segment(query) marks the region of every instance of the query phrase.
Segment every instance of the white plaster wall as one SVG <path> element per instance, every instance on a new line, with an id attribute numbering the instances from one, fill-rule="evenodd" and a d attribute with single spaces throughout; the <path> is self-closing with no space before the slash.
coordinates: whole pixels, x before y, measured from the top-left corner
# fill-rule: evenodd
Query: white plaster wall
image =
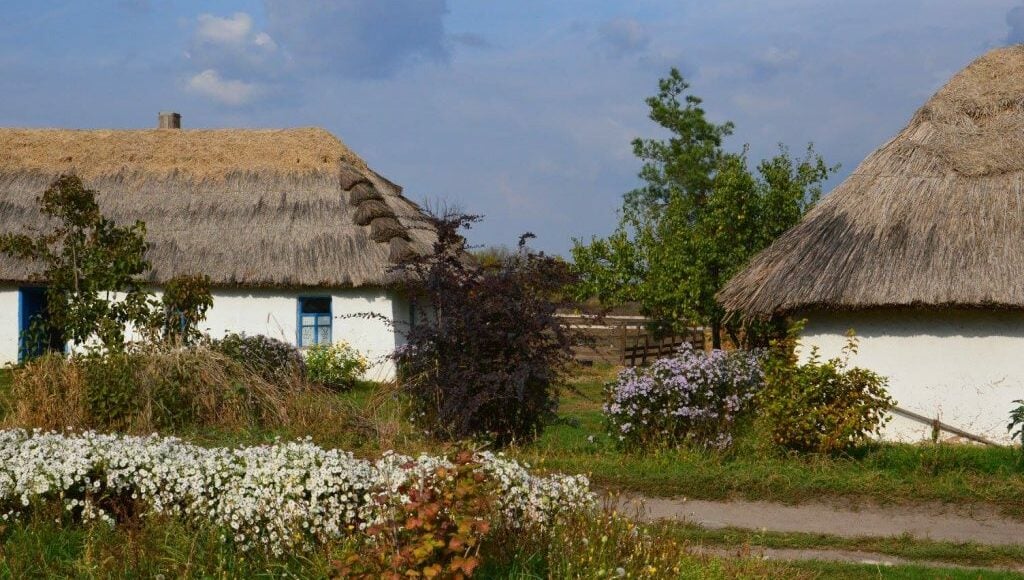
<path id="1" fill-rule="evenodd" d="M 16 364 L 18 359 L 19 341 L 19 294 L 17 288 L 3 287 L 0 290 L 0 365 L 11 364 Z"/>
<path id="2" fill-rule="evenodd" d="M 297 313 L 299 297 L 330 296 L 332 300 L 332 338 L 335 342 L 345 340 L 369 358 L 372 366 L 365 375 L 368 380 L 391 380 L 395 374 L 394 363 L 387 357 L 403 340 L 394 327 L 377 318 L 364 318 L 353 315 L 371 313 L 388 320 L 407 316 L 408 308 L 406 301 L 383 289 L 265 290 L 245 290 L 214 289 L 213 293 L 213 305 L 208 311 L 205 319 L 198 327 L 213 338 L 220 338 L 230 332 L 267 336 L 297 345 Z M 19 313 L 18 288 L 0 288 L 0 363 L 17 362 L 18 352 Z M 130 327 L 128 333 L 130 339 L 139 339 Z M 154 288 L 153 294 L 159 298 L 163 292 Z"/>
<path id="3" fill-rule="evenodd" d="M 391 292 L 379 289 L 272 290 L 232 290 L 218 289 L 213 292 L 214 301 L 200 329 L 215 339 L 231 332 L 243 333 L 251 335 L 261 334 L 297 345 L 297 310 L 299 297 L 331 296 L 332 302 L 332 341 L 345 340 L 369 358 L 372 365 L 365 377 L 372 380 L 388 380 L 394 377 L 395 366 L 388 356 L 396 347 L 396 335 L 392 328 L 382 320 L 355 316 L 361 314 L 374 314 L 389 320 L 393 317 L 395 300 Z"/>
<path id="4" fill-rule="evenodd" d="M 845 345 L 847 330 L 854 329 L 858 339 L 858 353 L 851 357 L 851 365 L 868 368 L 889 378 L 888 391 L 901 407 L 997 441 L 1008 442 L 1006 424 L 1014 399 L 1024 399 L 1024 313 L 1014 312 L 951 310 L 921 311 L 809 312 L 797 316 L 807 320 L 801 340 L 800 357 L 806 361 L 811 346 L 817 346 L 825 359 L 838 356 Z M 913 441 L 931 438 L 931 427 L 895 415 L 884 433 L 885 439 Z"/>

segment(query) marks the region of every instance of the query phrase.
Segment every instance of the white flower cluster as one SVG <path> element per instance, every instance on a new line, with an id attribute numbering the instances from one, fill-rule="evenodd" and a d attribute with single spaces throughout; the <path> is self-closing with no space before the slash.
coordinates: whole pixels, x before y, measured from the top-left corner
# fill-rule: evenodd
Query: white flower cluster
<path id="1" fill-rule="evenodd" d="M 170 437 L 138 437 L 92 433 L 72 434 L 4 429 L 0 433 L 0 521 L 18 516 L 40 502 L 57 501 L 76 518 L 104 520 L 113 526 L 119 506 L 130 500 L 142 509 L 141 515 L 168 514 L 193 522 L 216 525 L 224 530 L 224 538 L 245 550 L 260 548 L 278 556 L 296 548 L 310 549 L 318 543 L 360 532 L 390 513 L 378 499 L 382 494 L 396 502 L 407 501 L 398 492 L 409 484 L 429 482 L 438 468 L 451 465 L 443 458 L 424 455 L 412 458 L 388 452 L 376 462 L 358 459 L 349 452 L 323 449 L 306 440 L 243 448 L 204 448 Z M 545 526 L 566 510 L 591 507 L 596 502 L 585 476 L 534 476 L 522 465 L 498 455 L 486 452 L 476 455 L 482 471 L 498 485 L 498 506 L 507 521 Z"/>

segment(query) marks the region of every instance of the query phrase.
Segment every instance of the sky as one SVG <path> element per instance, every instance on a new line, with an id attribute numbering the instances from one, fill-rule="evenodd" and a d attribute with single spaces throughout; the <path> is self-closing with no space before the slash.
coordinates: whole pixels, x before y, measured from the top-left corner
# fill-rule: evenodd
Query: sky
<path id="1" fill-rule="evenodd" d="M 158 110 L 177 110 L 185 127 L 323 127 L 339 137 L 381 174 L 402 185 L 408 198 L 435 207 L 453 206 L 486 217 L 469 235 L 477 245 L 513 245 L 521 232 L 535 232 L 537 248 L 566 256 L 574 238 L 608 235 L 615 227 L 622 194 L 640 185 L 631 140 L 666 136 L 647 117 L 644 99 L 656 92 L 658 79 L 679 67 L 713 121 L 734 121 L 736 129 L 725 145 L 734 151 L 748 144 L 752 161 L 774 154 L 781 142 L 798 154 L 811 142 L 828 163 L 842 166 L 826 188 L 836 186 L 868 153 L 898 132 L 917 108 L 953 74 L 989 49 L 1024 40 L 1024 0 L 586 0 L 222 0 L 215 2 L 157 0 L 4 1 L 0 33 L 0 127 L 147 128 L 155 126 Z"/>

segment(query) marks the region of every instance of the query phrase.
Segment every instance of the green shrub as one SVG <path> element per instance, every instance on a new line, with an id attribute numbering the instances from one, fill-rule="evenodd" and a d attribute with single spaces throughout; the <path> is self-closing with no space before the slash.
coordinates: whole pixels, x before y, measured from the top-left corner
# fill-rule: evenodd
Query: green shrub
<path id="1" fill-rule="evenodd" d="M 779 446 L 796 451 L 827 453 L 847 450 L 865 442 L 873 435 L 878 435 L 888 418 L 885 413 L 895 404 L 885 391 L 887 379 L 869 370 L 848 366 L 849 357 L 856 353 L 857 343 L 852 333 L 841 356 L 823 362 L 816 348 L 812 349 L 809 360 L 803 364 L 798 363 L 795 353 L 795 336 L 799 326 L 788 339 L 777 345 L 765 368 L 765 387 L 760 397 L 761 414 L 770 431 L 772 441 Z"/>
<path id="2" fill-rule="evenodd" d="M 139 400 L 132 356 L 124 352 L 114 352 L 105 353 L 91 352 L 77 357 L 72 364 L 76 364 L 80 370 L 85 384 L 84 397 L 90 419 L 96 425 L 117 427 L 129 420 L 136 413 Z"/>
<path id="3" fill-rule="evenodd" d="M 1018 405 L 1010 412 L 1010 421 L 1007 426 L 1007 431 L 1010 435 L 1011 440 L 1018 440 L 1021 444 L 1022 453 L 1024 450 L 1024 400 L 1016 400 L 1012 402 Z"/>
<path id="4" fill-rule="evenodd" d="M 259 375 L 266 381 L 277 382 L 305 374 L 305 364 L 301 353 L 294 345 L 262 335 L 249 336 L 230 332 L 223 339 L 212 341 L 212 348 L 238 362 Z"/>
<path id="5" fill-rule="evenodd" d="M 210 288 L 211 282 L 209 276 L 202 274 L 176 276 L 167 281 L 159 307 L 155 308 L 155 318 L 153 323 L 162 339 L 171 343 L 192 344 L 201 338 L 202 334 L 199 329 L 199 324 L 205 319 L 206 313 L 213 305 L 213 298 Z"/>
<path id="6" fill-rule="evenodd" d="M 312 382 L 333 389 L 350 389 L 369 367 L 368 359 L 346 342 L 342 341 L 331 345 L 323 345 L 319 344 L 309 347 L 305 352 L 306 378 Z"/>
<path id="7" fill-rule="evenodd" d="M 438 468 L 421 479 L 403 483 L 396 491 L 407 500 L 397 505 L 389 494 L 380 494 L 374 500 L 388 513 L 383 521 L 367 528 L 366 533 L 374 539 L 363 544 L 360 551 L 337 563 L 337 577 L 384 578 L 470 578 L 481 561 L 479 554 L 482 544 L 491 528 L 490 520 L 496 517 L 495 485 L 483 475 L 481 464 L 468 452 L 459 452 L 453 459 L 452 465 Z"/>

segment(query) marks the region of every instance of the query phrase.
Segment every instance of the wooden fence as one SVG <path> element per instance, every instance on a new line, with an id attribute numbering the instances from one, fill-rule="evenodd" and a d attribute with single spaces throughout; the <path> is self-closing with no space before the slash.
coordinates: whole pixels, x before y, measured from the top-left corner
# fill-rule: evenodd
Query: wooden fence
<path id="1" fill-rule="evenodd" d="M 576 360 L 584 364 L 604 363 L 628 366 L 641 366 L 649 364 L 658 358 L 670 354 L 688 341 L 696 350 L 705 350 L 703 328 L 693 328 L 684 335 L 673 335 L 657 338 L 647 330 L 648 319 L 642 316 L 630 315 L 609 315 L 601 317 L 581 314 L 559 314 L 560 318 L 568 325 L 586 338 L 586 342 L 573 347 Z"/>

